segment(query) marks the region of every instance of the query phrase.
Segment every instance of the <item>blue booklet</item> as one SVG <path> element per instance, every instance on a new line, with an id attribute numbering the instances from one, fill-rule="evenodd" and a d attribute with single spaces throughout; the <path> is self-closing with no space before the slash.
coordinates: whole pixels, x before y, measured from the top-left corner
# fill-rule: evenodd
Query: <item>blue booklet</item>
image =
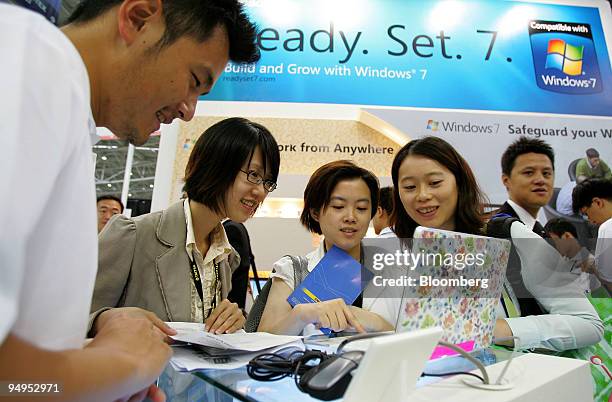
<path id="1" fill-rule="evenodd" d="M 289 296 L 287 300 L 292 307 L 298 304 L 307 303 L 313 303 L 342 298 L 347 305 L 351 305 L 357 298 L 362 291 L 361 276 L 361 264 L 340 248 L 333 246 L 306 277 L 302 282 Z M 325 333 L 332 332 L 322 328 L 321 330 Z"/>

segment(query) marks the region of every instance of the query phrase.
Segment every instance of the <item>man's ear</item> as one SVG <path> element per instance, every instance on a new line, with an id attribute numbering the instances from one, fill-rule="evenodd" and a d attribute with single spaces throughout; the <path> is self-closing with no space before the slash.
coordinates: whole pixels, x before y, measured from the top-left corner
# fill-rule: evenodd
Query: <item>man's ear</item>
<path id="1" fill-rule="evenodd" d="M 508 189 L 508 184 L 507 184 L 510 179 L 508 175 L 504 174 L 502 174 L 501 179 L 503 184 L 506 189 L 507 191 Z"/>
<path id="2" fill-rule="evenodd" d="M 385 214 L 385 210 L 381 207 L 377 207 L 376 215 L 374 216 L 377 216 L 382 219 L 383 218 Z"/>
<path id="3" fill-rule="evenodd" d="M 604 205 L 604 200 L 598 197 L 594 197 L 593 196 L 591 205 L 595 205 L 598 208 L 602 208 Z"/>
<path id="4" fill-rule="evenodd" d="M 561 236 L 562 239 L 572 239 L 575 237 L 569 232 L 564 232 Z"/>
<path id="5" fill-rule="evenodd" d="M 128 45 L 134 43 L 138 36 L 149 24 L 162 20 L 162 7 L 161 0 L 124 0 L 120 6 L 117 14 L 119 34 Z"/>

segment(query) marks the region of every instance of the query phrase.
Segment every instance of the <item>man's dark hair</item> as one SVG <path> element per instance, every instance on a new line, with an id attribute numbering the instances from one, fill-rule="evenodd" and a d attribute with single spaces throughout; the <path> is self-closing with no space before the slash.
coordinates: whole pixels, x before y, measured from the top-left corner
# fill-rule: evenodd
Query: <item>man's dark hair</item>
<path id="1" fill-rule="evenodd" d="M 221 25 L 226 29 L 229 40 L 229 57 L 231 61 L 238 63 L 250 63 L 258 61 L 260 57 L 259 50 L 256 45 L 257 28 L 248 18 L 243 6 L 238 0 L 162 0 L 163 14 L 166 28 L 161 40 L 154 46 L 158 50 L 170 45 L 183 36 L 189 36 L 200 42 L 204 42 L 216 27 Z M 89 22 L 121 4 L 124 0 L 84 0 L 69 18 L 67 22 L 79 24 Z"/>
<path id="2" fill-rule="evenodd" d="M 590 148 L 586 150 L 586 154 L 588 158 L 593 158 L 597 157 L 597 159 L 600 155 L 599 153 L 596 149 L 592 148 Z"/>
<path id="3" fill-rule="evenodd" d="M 574 187 L 572 194 L 572 205 L 574 213 L 579 213 L 580 210 L 585 207 L 589 207 L 592 203 L 594 198 L 600 198 L 608 200 L 612 202 L 612 179 L 587 179 Z"/>
<path id="4" fill-rule="evenodd" d="M 560 237 L 565 233 L 568 232 L 575 238 L 578 239 L 578 234 L 576 228 L 572 223 L 567 220 L 563 218 L 553 218 L 546 223 L 544 229 L 547 235 L 554 234 Z"/>
<path id="5" fill-rule="evenodd" d="M 535 139 L 522 136 L 510 145 L 504 152 L 501 159 L 501 163 L 502 173 L 508 176 L 510 176 L 516 160 L 519 156 L 528 153 L 545 154 L 551 162 L 554 171 L 554 149 L 544 141 L 539 139 Z"/>
<path id="6" fill-rule="evenodd" d="M 101 201 L 104 200 L 112 200 L 118 202 L 120 206 L 120 211 L 122 214 L 124 210 L 124 206 L 120 198 L 117 197 L 113 195 L 102 195 L 97 198 L 96 204 Z"/>
<path id="7" fill-rule="evenodd" d="M 370 191 L 371 205 L 371 218 L 375 215 L 378 205 L 379 186 L 377 177 L 371 172 L 354 164 L 353 162 L 346 160 L 340 160 L 328 163 L 316 170 L 311 177 L 304 192 L 304 206 L 301 214 L 300 221 L 310 232 L 322 234 L 320 224 L 316 221 L 312 215 L 312 211 L 320 212 L 328 206 L 333 190 L 339 182 L 347 180 L 362 179 L 366 184 Z"/>
<path id="8" fill-rule="evenodd" d="M 386 215 L 391 215 L 393 208 L 393 188 L 389 186 L 380 188 L 379 197 L 379 206 L 388 214 Z"/>
<path id="9" fill-rule="evenodd" d="M 187 163 L 185 173 L 183 190 L 191 200 L 202 203 L 216 213 L 223 213 L 225 209 L 225 203 L 226 194 L 233 184 L 238 174 L 245 174 L 241 172 L 244 163 L 250 163 L 257 145 L 261 151 L 263 159 L 264 178 L 276 182 L 279 174 L 280 156 L 277 143 L 269 130 L 262 125 L 243 118 L 234 117 L 222 120 L 210 127 L 198 138 Z"/>

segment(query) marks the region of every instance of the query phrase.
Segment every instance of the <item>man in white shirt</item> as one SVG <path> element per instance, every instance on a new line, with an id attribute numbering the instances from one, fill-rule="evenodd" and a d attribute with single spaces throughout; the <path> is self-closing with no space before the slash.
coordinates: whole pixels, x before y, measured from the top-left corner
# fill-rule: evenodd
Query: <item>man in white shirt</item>
<path id="1" fill-rule="evenodd" d="M 592 271 L 606 287 L 608 291 L 612 291 L 612 180 L 608 179 L 588 179 L 577 186 L 573 193 L 573 203 L 575 212 L 580 212 L 588 216 L 588 219 L 594 224 L 599 225 L 597 244 L 595 252 L 596 260 L 596 264 L 591 267 Z"/>
<path id="2" fill-rule="evenodd" d="M 392 210 L 393 204 L 392 195 L 393 197 L 392 187 L 382 187 L 379 192 L 379 206 L 377 207 L 377 211 L 372 221 L 373 227 L 377 237 L 384 238 L 395 237 L 395 234 L 389 224 L 389 220 Z"/>
<path id="3" fill-rule="evenodd" d="M 594 257 L 588 250 L 579 243 L 577 231 L 574 225 L 564 218 L 555 218 L 548 221 L 545 226 L 546 235 L 552 240 L 552 243 L 556 249 L 571 265 L 569 273 L 576 276 L 576 281 L 587 294 L 601 286 L 601 285 L 595 276 L 587 272 L 589 266 L 593 263 Z"/>
<path id="4" fill-rule="evenodd" d="M 542 348 L 560 351 L 579 348 L 599 342 L 603 333 L 603 327 L 597 314 L 578 286 L 570 290 L 571 295 L 566 297 L 534 294 L 528 289 L 526 277 L 535 277 L 544 272 L 553 271 L 560 255 L 550 248 L 542 238 L 546 236 L 543 226 L 536 219 L 541 207 L 547 204 L 553 194 L 554 170 L 554 150 L 545 142 L 538 139 L 521 137 L 506 149 L 502 157 L 502 181 L 508 192 L 509 198 L 496 215 L 519 219 L 522 225 L 513 224 L 511 234 L 514 246 L 508 265 L 507 274 L 507 285 L 508 297 L 504 296 L 503 301 L 508 317 L 497 321 L 494 334 L 496 338 L 519 337 L 519 348 Z M 512 316 L 508 312 L 516 310 L 517 316 Z M 549 261 L 552 266 L 548 267 L 542 266 Z M 551 250 L 557 257 L 549 256 Z M 547 254 L 540 256 L 539 251 Z M 536 250 L 530 253 L 525 250 Z"/>
<path id="5" fill-rule="evenodd" d="M 95 195 L 91 148 L 96 125 L 108 128 L 121 138 L 140 145 L 163 123 L 169 123 L 177 117 L 187 121 L 192 118 L 198 96 L 209 91 L 229 60 L 254 61 L 259 56 L 254 42 L 255 31 L 237 1 L 196 0 L 179 2 L 156 0 L 84 0 L 62 32 L 38 15 L 15 6 L 0 3 L 0 47 L 4 54 L 0 66 L 0 104 L 3 114 L 0 124 L 0 194 L 0 294 L 0 381 L 51 382 L 61 384 L 60 399 L 93 401 L 163 399 L 163 393 L 152 384 L 167 362 L 172 352 L 165 342 L 172 330 L 152 314 L 138 309 L 118 309 L 100 316 L 99 331 L 87 346 L 83 346 L 96 269 L 97 253 Z"/>
<path id="6" fill-rule="evenodd" d="M 572 203 L 572 193 L 577 183 L 581 183 L 582 181 L 586 180 L 586 176 L 580 176 L 576 178 L 576 181 L 571 181 L 562 186 L 557 196 L 556 203 L 556 210 L 560 213 L 569 216 L 574 215 Z"/>

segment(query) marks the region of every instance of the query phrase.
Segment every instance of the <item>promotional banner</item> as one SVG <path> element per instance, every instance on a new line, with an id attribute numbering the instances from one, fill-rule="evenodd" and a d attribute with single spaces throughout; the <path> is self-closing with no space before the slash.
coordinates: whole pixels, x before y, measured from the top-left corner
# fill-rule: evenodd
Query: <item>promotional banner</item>
<path id="1" fill-rule="evenodd" d="M 461 109 L 612 116 L 612 73 L 599 8 L 509 1 L 426 1 L 366 0 L 338 1 L 261 0 L 246 2 L 249 12 L 260 27 L 257 42 L 263 56 L 257 65 L 230 65 L 206 100 L 321 103 Z"/>
<path id="2" fill-rule="evenodd" d="M 586 159 L 586 149 L 593 148 L 599 152 L 601 160 L 612 167 L 612 118 L 547 117 L 527 114 L 523 115 L 475 112 L 457 112 L 379 109 L 366 109 L 366 111 L 389 123 L 412 138 L 416 138 L 431 135 L 442 138 L 455 146 L 472 167 L 480 184 L 492 203 L 502 203 L 508 198 L 501 180 L 501 156 L 508 145 L 522 136 L 542 139 L 552 146 L 555 152 L 555 187 L 562 187 L 570 181 L 570 165 L 578 159 Z"/>

